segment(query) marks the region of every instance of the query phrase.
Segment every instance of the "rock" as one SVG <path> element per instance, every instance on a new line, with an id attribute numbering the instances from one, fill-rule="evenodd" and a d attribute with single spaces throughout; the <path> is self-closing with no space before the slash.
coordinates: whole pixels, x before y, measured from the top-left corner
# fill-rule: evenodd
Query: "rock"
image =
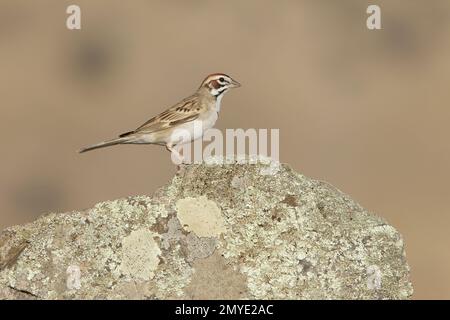
<path id="1" fill-rule="evenodd" d="M 347 196 L 329 184 L 313 180 L 295 172 L 288 166 L 261 159 L 252 164 L 222 163 L 219 158 L 206 163 L 183 166 L 169 185 L 160 189 L 152 197 L 138 196 L 100 203 L 90 209 L 59 214 L 48 214 L 29 224 L 5 229 L 0 236 L 0 299 L 15 299 L 251 299 L 405 299 L 411 297 L 412 291 L 402 238 L 398 232 L 381 218 L 369 213 Z"/>

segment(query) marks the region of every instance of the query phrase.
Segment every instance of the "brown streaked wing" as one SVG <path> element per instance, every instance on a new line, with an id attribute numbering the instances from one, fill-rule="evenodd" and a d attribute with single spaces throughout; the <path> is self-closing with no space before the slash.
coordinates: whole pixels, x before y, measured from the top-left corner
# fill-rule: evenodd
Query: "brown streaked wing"
<path id="1" fill-rule="evenodd" d="M 176 125 L 186 122 L 192 121 L 198 118 L 201 112 L 202 112 L 202 108 L 197 104 L 197 98 L 195 95 L 184 100 L 158 115 L 154 117 L 142 125 L 133 132 L 135 133 L 144 131 L 149 133 L 164 130 Z"/>

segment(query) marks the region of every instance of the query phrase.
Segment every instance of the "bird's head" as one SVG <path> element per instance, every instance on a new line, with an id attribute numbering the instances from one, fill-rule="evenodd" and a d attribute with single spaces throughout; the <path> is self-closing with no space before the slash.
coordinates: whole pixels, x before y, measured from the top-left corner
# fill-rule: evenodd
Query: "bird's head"
<path id="1" fill-rule="evenodd" d="M 230 89 L 239 87 L 242 85 L 233 79 L 229 76 L 225 74 L 220 73 L 216 73 L 210 75 L 206 77 L 202 83 L 200 88 L 206 88 L 209 92 L 209 93 L 217 98 L 223 94 Z"/>

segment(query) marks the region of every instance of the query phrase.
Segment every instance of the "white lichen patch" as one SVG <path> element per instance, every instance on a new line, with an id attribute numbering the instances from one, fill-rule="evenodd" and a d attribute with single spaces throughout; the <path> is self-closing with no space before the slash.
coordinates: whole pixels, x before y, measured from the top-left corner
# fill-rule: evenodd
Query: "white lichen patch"
<path id="1" fill-rule="evenodd" d="M 68 290 L 79 290 L 81 287 L 81 271 L 79 266 L 77 265 L 69 265 L 66 271 L 67 277 L 66 282 L 66 286 Z"/>
<path id="2" fill-rule="evenodd" d="M 159 256 L 162 252 L 154 238 L 157 234 L 145 229 L 140 229 L 130 233 L 130 234 L 122 240 L 122 260 L 120 268 L 123 274 L 135 279 L 148 280 L 152 279 L 154 276 L 154 272 L 158 266 L 159 262 Z"/>
<path id="3" fill-rule="evenodd" d="M 204 196 L 196 198 L 189 197 L 176 201 L 177 216 L 181 224 L 185 230 L 194 232 L 198 237 L 217 237 L 222 233 L 226 233 L 225 221 L 220 209 L 214 201 L 209 200 Z"/>
<path id="4" fill-rule="evenodd" d="M 241 189 L 245 187 L 245 181 L 243 177 L 238 176 L 234 176 L 231 181 L 231 187 L 235 189 Z"/>
<path id="5" fill-rule="evenodd" d="M 281 167 L 280 163 L 277 161 L 272 161 L 267 165 L 269 166 L 264 166 L 260 168 L 260 174 L 263 175 L 275 175 L 280 171 Z"/>

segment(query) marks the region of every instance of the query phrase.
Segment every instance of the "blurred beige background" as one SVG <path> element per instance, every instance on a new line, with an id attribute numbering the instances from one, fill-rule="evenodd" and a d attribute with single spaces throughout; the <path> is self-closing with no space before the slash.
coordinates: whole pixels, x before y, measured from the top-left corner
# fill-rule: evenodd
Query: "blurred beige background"
<path id="1" fill-rule="evenodd" d="M 103 0 L 41 1 L 1 0 L 0 5 L 0 96 L 2 151 L 0 171 L 0 228 L 33 220 L 44 212 L 87 208 L 100 201 L 139 194 L 150 194 L 170 179 L 175 171 L 164 148 L 153 146 L 121 146 L 82 155 L 75 153 L 80 147 L 106 139 L 136 127 L 153 115 L 193 92 L 207 73 L 226 72 L 244 85 L 224 98 L 219 128 L 280 128 L 281 160 L 305 175 L 330 182 L 350 195 L 368 209 L 384 217 L 404 235 L 415 291 L 414 298 L 450 298 L 450 216 L 449 212 L 450 180 L 450 125 L 450 1 L 401 0 L 215 1 L 112 1 Z M 82 8 L 82 31 L 70 31 L 65 28 L 66 6 L 75 3 Z M 381 5 L 383 31 L 369 31 L 365 26 L 367 4 Z"/>

